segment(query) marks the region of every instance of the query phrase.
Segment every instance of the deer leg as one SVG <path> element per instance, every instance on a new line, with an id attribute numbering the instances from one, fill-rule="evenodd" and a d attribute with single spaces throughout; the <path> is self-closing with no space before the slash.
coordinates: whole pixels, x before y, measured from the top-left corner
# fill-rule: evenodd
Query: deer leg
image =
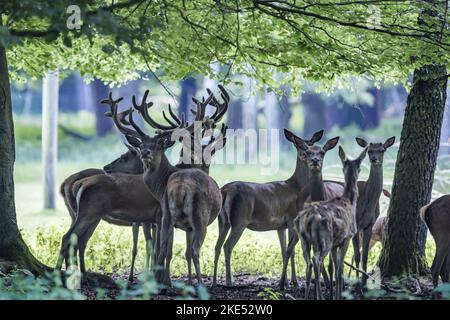
<path id="1" fill-rule="evenodd" d="M 328 286 L 330 290 L 330 300 L 333 300 L 333 277 L 334 269 L 333 271 L 334 266 L 332 258 L 330 254 L 328 264 L 329 282 L 329 286 Z"/>
<path id="2" fill-rule="evenodd" d="M 345 240 L 341 246 L 338 251 L 339 262 L 337 274 L 339 277 L 339 286 L 336 286 L 336 290 L 339 290 L 339 295 L 337 295 L 337 300 L 341 300 L 342 298 L 342 292 L 344 288 L 345 283 L 344 281 L 343 274 L 344 262 L 345 258 L 348 248 L 349 244 L 349 240 Z"/>
<path id="3" fill-rule="evenodd" d="M 302 246 L 303 257 L 306 263 L 306 280 L 305 299 L 308 300 L 309 298 L 309 294 L 311 281 L 312 269 L 312 265 L 310 253 L 311 249 L 311 244 L 307 240 L 302 238 L 301 242 Z"/>
<path id="4" fill-rule="evenodd" d="M 205 238 L 207 230 L 206 231 L 206 226 L 202 226 L 201 230 L 196 230 L 194 233 L 192 244 L 192 256 L 196 273 L 198 282 L 198 284 L 202 284 L 203 283 L 199 259 L 200 254 L 200 250 Z"/>
<path id="5" fill-rule="evenodd" d="M 367 265 L 369 250 L 370 242 L 372 235 L 372 228 L 373 224 L 371 224 L 363 231 L 363 235 L 362 256 L 362 268 L 364 272 L 367 272 Z M 361 283 L 363 287 L 366 286 L 367 278 L 366 274 L 362 274 Z"/>
<path id="6" fill-rule="evenodd" d="M 155 227 L 150 223 L 143 223 L 142 225 L 143 229 L 146 247 L 145 271 L 147 274 L 150 270 L 148 269 L 153 269 L 154 261 L 155 261 L 154 256 L 154 249 L 151 247 L 154 247 L 152 239 L 156 236 L 156 227 Z M 153 237 L 152 235 L 153 232 Z"/>
<path id="7" fill-rule="evenodd" d="M 161 240 L 157 264 L 159 267 L 163 267 L 166 261 L 166 268 L 167 270 L 168 250 L 170 246 L 171 238 L 173 239 L 174 226 L 172 220 L 169 213 L 163 217 L 161 225 L 161 230 L 160 232 Z M 164 279 L 166 271 L 164 269 L 157 272 L 157 280 L 162 283 L 168 279 Z"/>
<path id="8" fill-rule="evenodd" d="M 231 260 L 232 251 L 234 247 L 242 235 L 245 229 L 243 228 L 231 228 L 231 231 L 224 246 L 224 250 L 226 267 L 226 285 L 228 286 L 232 286 Z"/>
<path id="9" fill-rule="evenodd" d="M 434 287 L 437 287 L 439 280 L 439 275 L 440 275 L 443 264 L 448 252 L 449 242 L 446 238 L 445 240 L 442 240 L 436 241 L 436 251 L 431 270 L 432 274 L 433 284 Z"/>
<path id="10" fill-rule="evenodd" d="M 68 258 L 67 256 L 67 252 L 69 244 L 71 234 L 72 234 L 75 222 L 73 222 L 67 233 L 62 237 L 60 253 L 56 264 L 55 269 L 60 270 L 62 269 L 62 266 L 65 260 L 67 264 L 67 260 Z"/>
<path id="11" fill-rule="evenodd" d="M 298 242 L 299 240 L 298 236 L 296 232 L 294 232 L 289 240 L 288 246 L 286 252 L 285 259 L 283 259 L 283 264 L 282 273 L 279 285 L 280 286 L 280 290 L 284 290 L 284 287 L 286 279 L 287 267 L 288 261 L 291 256 L 293 251 L 295 250 L 295 246 Z"/>
<path id="12" fill-rule="evenodd" d="M 449 264 L 449 256 L 448 252 L 447 255 L 444 260 L 443 265 L 440 272 L 440 276 L 443 283 L 448 283 L 449 281 L 449 268 L 448 270 Z"/>
<path id="13" fill-rule="evenodd" d="M 131 267 L 129 277 L 129 281 L 132 282 L 134 277 L 134 273 L 135 259 L 137 254 L 138 248 L 139 226 L 141 225 L 138 223 L 133 223 L 132 225 L 133 241 L 132 256 Z"/>
<path id="14" fill-rule="evenodd" d="M 96 228 L 97 227 L 100 220 L 99 220 L 94 224 L 92 225 L 86 233 L 81 236 L 80 237 L 78 242 L 79 246 L 79 256 L 80 270 L 83 274 L 84 273 L 86 272 L 85 261 L 85 250 L 88 242 Z"/>
<path id="15" fill-rule="evenodd" d="M 212 286 L 216 286 L 217 282 L 217 274 L 218 262 L 220 257 L 220 253 L 222 249 L 224 243 L 230 229 L 230 224 L 227 222 L 222 221 L 221 217 L 219 216 L 218 222 L 219 226 L 219 235 L 215 248 L 214 266 L 214 270 L 213 281 Z"/>
<path id="16" fill-rule="evenodd" d="M 186 231 L 186 245 L 185 258 L 187 262 L 188 276 L 188 284 L 191 285 L 192 285 L 192 248 L 193 236 L 193 232 L 191 231 Z"/>
<path id="17" fill-rule="evenodd" d="M 295 250 L 293 250 L 291 256 L 291 278 L 291 282 L 294 287 L 298 287 L 298 283 L 297 278 L 295 264 Z M 295 230 L 289 229 L 288 230 L 289 239 L 290 239 L 294 236 L 295 232 Z"/>
<path id="18" fill-rule="evenodd" d="M 281 249 L 282 261 L 283 261 L 283 263 L 286 258 L 286 231 L 285 229 L 281 229 L 276 231 L 279 239 Z M 288 285 L 288 281 L 286 276 L 285 283 L 286 287 Z"/>
<path id="19" fill-rule="evenodd" d="M 361 258 L 360 253 L 360 236 L 359 232 L 357 232 L 352 239 L 353 246 L 354 252 L 354 256 L 355 264 L 356 268 L 359 268 L 360 258 Z M 357 278 L 359 278 L 359 273 L 357 270 L 356 273 Z"/>
<path id="20" fill-rule="evenodd" d="M 314 257 L 313 264 L 315 280 L 315 299 L 317 300 L 321 300 L 322 298 L 320 281 L 321 269 L 322 264 L 320 252 L 315 250 L 314 251 Z"/>
<path id="21" fill-rule="evenodd" d="M 332 259 L 332 264 L 334 265 L 335 277 L 336 295 L 335 297 L 337 300 L 337 288 L 339 284 L 338 274 L 337 272 L 339 260 L 338 262 L 338 252 L 337 248 L 333 248 L 331 251 Z M 331 284 L 330 291 L 330 296 L 333 297 L 333 289 Z"/>

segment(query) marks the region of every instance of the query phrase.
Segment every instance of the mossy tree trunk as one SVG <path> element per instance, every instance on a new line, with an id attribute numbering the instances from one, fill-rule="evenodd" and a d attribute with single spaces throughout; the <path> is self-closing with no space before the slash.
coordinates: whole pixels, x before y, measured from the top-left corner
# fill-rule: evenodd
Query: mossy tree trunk
<path id="1" fill-rule="evenodd" d="M 15 265 L 29 270 L 35 273 L 41 273 L 47 268 L 34 258 L 22 238 L 17 225 L 14 197 L 14 189 L 13 170 L 15 158 L 14 125 L 13 127 L 11 93 L 8 72 L 8 68 L 6 56 L 6 49 L 0 45 L 0 264 Z"/>
<path id="2" fill-rule="evenodd" d="M 427 228 L 420 220 L 418 214 L 419 209 L 430 201 L 436 164 L 439 148 L 440 135 L 446 99 L 447 77 L 447 71 L 444 66 L 434 65 L 428 65 L 415 70 L 413 80 L 413 86 L 408 97 L 400 143 L 400 148 L 397 156 L 392 194 L 388 214 L 389 221 L 381 255 L 378 262 L 383 276 L 389 277 L 396 276 L 424 274 L 427 270 L 424 254 Z"/>

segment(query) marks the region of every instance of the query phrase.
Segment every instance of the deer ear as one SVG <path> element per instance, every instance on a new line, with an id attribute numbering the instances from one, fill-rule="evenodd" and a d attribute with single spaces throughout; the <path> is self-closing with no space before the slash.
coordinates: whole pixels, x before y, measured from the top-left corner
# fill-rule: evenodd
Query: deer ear
<path id="1" fill-rule="evenodd" d="M 310 143 L 313 144 L 316 142 L 320 141 L 321 140 L 323 136 L 324 130 L 322 130 L 324 129 L 320 130 L 314 133 L 310 140 Z"/>
<path id="2" fill-rule="evenodd" d="M 287 140 L 291 142 L 295 143 L 294 138 L 295 135 L 290 131 L 288 129 L 284 128 L 283 131 L 284 129 L 284 134 Z"/>
<path id="3" fill-rule="evenodd" d="M 323 150 L 327 152 L 328 151 L 334 148 L 337 144 L 340 138 L 339 136 L 328 140 L 325 145 L 324 144 Z"/>
<path id="4" fill-rule="evenodd" d="M 358 145 L 364 148 L 368 145 L 367 141 L 361 138 L 357 137 L 355 138 Z"/>
<path id="5" fill-rule="evenodd" d="M 386 141 L 383 145 L 384 148 L 386 149 L 390 147 L 394 144 L 395 140 L 395 136 L 394 136 L 390 138 L 386 140 Z"/>
<path id="6" fill-rule="evenodd" d="M 297 147 L 304 151 L 306 151 L 308 148 L 308 144 L 302 139 L 296 136 L 294 136 L 294 142 Z"/>
<path id="7" fill-rule="evenodd" d="M 136 138 L 132 136 L 126 135 L 125 136 L 125 137 L 129 144 L 134 147 L 137 148 L 139 147 L 141 142 Z"/>
<path id="8" fill-rule="evenodd" d="M 345 152 L 342 147 L 343 146 L 339 146 L 339 151 L 338 153 L 340 158 L 342 162 L 346 161 L 347 158 Z"/>
<path id="9" fill-rule="evenodd" d="M 367 146 L 366 146 L 359 156 L 358 159 L 360 163 L 363 161 L 367 154 L 368 148 Z"/>

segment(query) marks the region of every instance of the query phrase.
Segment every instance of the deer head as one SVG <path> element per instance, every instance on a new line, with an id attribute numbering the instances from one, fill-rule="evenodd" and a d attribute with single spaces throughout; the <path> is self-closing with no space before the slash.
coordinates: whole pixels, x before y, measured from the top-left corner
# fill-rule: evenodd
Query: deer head
<path id="1" fill-rule="evenodd" d="M 369 147 L 365 147 L 364 149 L 358 157 L 352 160 L 352 159 L 347 158 L 346 154 L 342 146 L 339 146 L 339 156 L 341 160 L 343 166 L 343 170 L 344 176 L 348 177 L 347 176 L 352 174 L 357 176 L 358 175 L 360 171 L 360 167 L 362 162 L 366 156 Z"/>
<path id="2" fill-rule="evenodd" d="M 310 145 L 301 138 L 295 137 L 296 144 L 304 151 L 307 163 L 311 173 L 317 173 L 321 172 L 325 155 L 328 151 L 332 149 L 336 146 L 338 142 L 340 137 L 336 137 L 328 140 L 323 147 L 315 145 Z"/>
<path id="3" fill-rule="evenodd" d="M 292 142 L 297 150 L 297 155 L 300 161 L 305 162 L 307 161 L 305 152 L 303 148 L 302 149 L 302 144 L 305 143 L 308 147 L 321 140 L 324 131 L 323 129 L 314 133 L 311 138 L 310 140 L 304 140 L 297 136 L 293 133 L 285 128 L 284 127 L 284 132 L 285 136 L 288 141 Z"/>
<path id="4" fill-rule="evenodd" d="M 138 153 L 134 148 L 126 144 L 129 149 L 126 153 L 123 154 L 117 159 L 107 165 L 104 166 L 103 170 L 107 173 L 119 172 L 129 174 L 139 174 L 143 172 L 143 167 L 142 162 Z"/>
<path id="5" fill-rule="evenodd" d="M 395 136 L 393 136 L 385 141 L 384 143 L 369 143 L 365 140 L 361 138 L 355 138 L 359 146 L 366 148 L 368 145 L 368 151 L 369 159 L 372 165 L 377 166 L 381 166 L 383 162 L 383 160 L 384 152 L 395 143 Z"/>

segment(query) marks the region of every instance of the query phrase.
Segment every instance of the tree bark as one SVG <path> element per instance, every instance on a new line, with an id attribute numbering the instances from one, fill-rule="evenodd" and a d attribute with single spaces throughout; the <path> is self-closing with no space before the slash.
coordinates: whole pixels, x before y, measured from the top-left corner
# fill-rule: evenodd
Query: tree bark
<path id="1" fill-rule="evenodd" d="M 11 94 L 6 55 L 6 49 L 0 45 L 0 146 L 0 265 L 16 265 L 29 270 L 35 273 L 42 273 L 48 268 L 35 259 L 24 242 L 20 234 L 17 224 L 14 197 L 14 187 L 13 170 L 15 158 L 14 125 L 13 127 Z"/>
<path id="2" fill-rule="evenodd" d="M 378 262 L 383 276 L 419 275 L 425 273 L 427 269 L 424 254 L 426 235 L 426 227 L 418 217 L 418 209 L 430 201 L 434 175 L 439 147 L 439 143 L 446 98 L 447 79 L 446 77 L 447 71 L 444 66 L 428 65 L 414 71 L 413 86 L 408 97 L 400 143 L 400 147 L 397 157 L 391 200 L 388 212 L 388 226 L 382 252 Z"/>
<path id="3" fill-rule="evenodd" d="M 58 102 L 59 90 L 58 71 L 47 72 L 43 80 L 42 111 L 42 174 L 44 205 L 44 209 L 56 209 L 56 179 L 58 132 Z"/>
<path id="4" fill-rule="evenodd" d="M 303 137 L 309 137 L 315 132 L 322 129 L 327 129 L 327 116 L 326 107 L 325 103 L 320 94 L 313 92 L 304 92 L 301 97 L 301 101 L 303 106 L 304 122 Z"/>
<path id="5" fill-rule="evenodd" d="M 181 118 L 181 114 L 184 113 L 187 121 L 191 121 L 192 117 L 191 113 L 189 109 L 189 103 L 191 102 L 191 98 L 196 96 L 197 88 L 197 80 L 192 77 L 184 79 L 181 83 L 181 91 L 179 105 L 179 115 Z"/>
<path id="6" fill-rule="evenodd" d="M 100 105 L 100 101 L 107 98 L 109 93 L 109 89 L 100 79 L 95 79 L 92 84 L 93 92 L 92 96 L 93 100 L 92 102 L 96 120 L 96 137 L 102 137 L 112 132 L 114 128 L 112 119 L 104 116 L 105 110 L 105 106 Z"/>

